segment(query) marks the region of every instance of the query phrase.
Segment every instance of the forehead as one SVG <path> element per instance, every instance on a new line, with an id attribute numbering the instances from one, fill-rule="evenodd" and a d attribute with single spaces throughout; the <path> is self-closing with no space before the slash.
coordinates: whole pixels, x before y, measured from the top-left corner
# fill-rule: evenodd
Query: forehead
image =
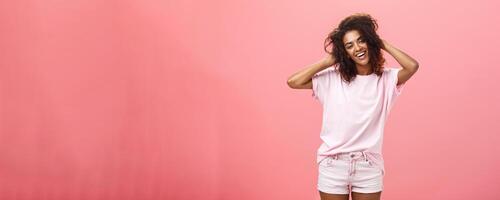
<path id="1" fill-rule="evenodd" d="M 350 42 L 352 42 L 359 38 L 361 36 L 359 32 L 360 31 L 355 30 L 351 30 L 347 32 L 346 32 L 343 38 L 343 42 L 344 44 Z"/>

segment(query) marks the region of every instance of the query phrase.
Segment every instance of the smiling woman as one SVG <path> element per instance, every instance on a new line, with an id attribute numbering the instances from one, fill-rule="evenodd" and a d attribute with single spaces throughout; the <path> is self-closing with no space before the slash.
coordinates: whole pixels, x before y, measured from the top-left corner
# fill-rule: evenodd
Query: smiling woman
<path id="1" fill-rule="evenodd" d="M 322 200 L 344 199 L 348 200 L 351 193 L 353 200 L 379 200 L 383 189 L 383 178 L 385 174 L 384 162 L 382 154 L 382 147 L 385 122 L 397 98 L 401 94 L 404 84 L 418 69 L 418 63 L 409 56 L 380 38 L 376 32 L 378 26 L 375 20 L 368 14 L 356 14 L 346 17 L 327 37 L 324 44 L 325 51 L 329 53 L 326 57 L 308 67 L 293 74 L 288 80 L 288 84 L 291 88 L 300 89 L 312 89 L 312 95 L 315 99 L 319 100 L 323 107 L 323 121 L 320 136 L 323 142 L 317 151 L 318 180 L 317 185 Z M 382 50 L 386 51 L 396 59 L 403 68 L 385 68 Z M 332 44 L 332 51 L 326 50 Z"/>
<path id="2" fill-rule="evenodd" d="M 382 52 L 383 42 L 376 32 L 378 25 L 375 19 L 373 19 L 369 14 L 355 14 L 346 18 L 340 22 L 339 26 L 332 31 L 325 40 L 325 50 L 336 58 L 336 62 L 333 64 L 338 64 L 338 69 L 342 77 L 345 81 L 350 82 L 359 74 L 365 75 L 367 74 L 374 73 L 380 76 L 382 73 L 382 67 L 385 62 Z M 327 49 L 332 43 L 332 51 L 328 51 Z"/>
<path id="3" fill-rule="evenodd" d="M 356 30 L 352 30 L 348 32 L 347 32 L 344 37 L 344 42 L 345 48 L 351 60 L 354 60 L 357 66 L 364 67 L 369 70 L 370 69 L 368 56 L 370 55 L 369 53 L 367 44 L 365 39 L 361 37 L 361 34 Z M 363 70 L 357 69 L 358 73 L 365 75 L 368 73 L 361 72 L 359 72 Z"/>

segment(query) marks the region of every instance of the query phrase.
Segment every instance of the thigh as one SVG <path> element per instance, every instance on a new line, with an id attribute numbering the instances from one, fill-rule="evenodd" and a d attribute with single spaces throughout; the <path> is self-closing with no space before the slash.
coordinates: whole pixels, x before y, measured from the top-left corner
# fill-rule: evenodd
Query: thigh
<path id="1" fill-rule="evenodd" d="M 371 193 L 362 193 L 352 192 L 352 200 L 380 200 L 381 194 L 381 192 Z"/>
<path id="2" fill-rule="evenodd" d="M 349 194 L 330 194 L 319 191 L 321 199 L 322 200 L 349 200 Z"/>
<path id="3" fill-rule="evenodd" d="M 356 161 L 355 168 L 355 172 L 351 183 L 352 185 L 352 192 L 364 194 L 376 193 L 383 190 L 383 178 L 384 176 L 382 172 L 382 167 L 372 164 L 368 161 L 361 160 L 363 161 Z M 362 195 L 357 195 L 360 196 Z"/>
<path id="4" fill-rule="evenodd" d="M 318 168 L 318 176 L 317 187 L 318 191 L 322 192 L 326 194 L 335 194 L 344 195 L 349 194 L 349 173 L 348 175 L 349 167 L 349 163 L 341 160 L 336 160 L 332 158 L 327 158 L 320 162 Z"/>

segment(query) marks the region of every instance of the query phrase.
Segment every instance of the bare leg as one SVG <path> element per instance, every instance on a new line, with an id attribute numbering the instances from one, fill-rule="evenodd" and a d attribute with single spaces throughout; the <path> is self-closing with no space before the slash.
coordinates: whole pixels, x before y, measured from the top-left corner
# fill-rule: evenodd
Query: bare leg
<path id="1" fill-rule="evenodd" d="M 381 192 L 371 193 L 360 193 L 352 192 L 352 200 L 380 200 L 381 194 Z"/>
<path id="2" fill-rule="evenodd" d="M 321 200 L 349 200 L 349 194 L 330 194 L 319 191 L 320 193 Z"/>

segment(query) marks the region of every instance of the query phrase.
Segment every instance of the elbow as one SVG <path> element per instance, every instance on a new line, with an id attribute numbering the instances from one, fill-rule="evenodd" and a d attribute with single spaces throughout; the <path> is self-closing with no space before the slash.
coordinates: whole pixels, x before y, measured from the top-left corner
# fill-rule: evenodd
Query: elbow
<path id="1" fill-rule="evenodd" d="M 297 82 L 298 81 L 292 78 L 290 78 L 287 80 L 287 84 L 290 88 L 295 89 L 300 89 L 302 85 L 301 84 Z"/>
<path id="2" fill-rule="evenodd" d="M 416 60 L 411 66 L 412 67 L 410 67 L 413 72 L 417 72 L 419 67 L 419 64 Z"/>
<path id="3" fill-rule="evenodd" d="M 296 84 L 295 83 L 292 79 L 288 79 L 287 81 L 287 85 L 291 88 L 294 89 L 292 88 L 296 88 Z"/>

